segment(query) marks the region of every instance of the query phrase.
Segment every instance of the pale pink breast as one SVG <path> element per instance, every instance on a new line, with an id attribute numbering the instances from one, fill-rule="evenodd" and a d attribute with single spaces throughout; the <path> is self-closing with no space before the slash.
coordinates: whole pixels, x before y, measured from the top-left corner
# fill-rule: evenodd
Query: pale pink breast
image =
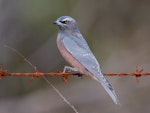
<path id="1" fill-rule="evenodd" d="M 60 52 L 66 61 L 70 64 L 77 69 L 78 69 L 79 72 L 83 74 L 86 74 L 86 76 L 89 72 L 85 69 L 83 65 L 81 64 L 68 52 L 63 43 L 62 40 L 57 40 L 57 45 Z"/>

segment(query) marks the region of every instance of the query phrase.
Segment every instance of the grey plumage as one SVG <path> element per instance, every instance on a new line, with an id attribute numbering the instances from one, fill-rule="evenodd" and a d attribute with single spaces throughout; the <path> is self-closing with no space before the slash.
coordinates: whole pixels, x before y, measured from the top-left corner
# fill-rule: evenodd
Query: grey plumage
<path id="1" fill-rule="evenodd" d="M 86 41 L 79 31 L 77 23 L 74 19 L 68 16 L 61 16 L 61 17 L 57 19 L 54 23 L 58 25 L 60 30 L 59 30 L 57 38 L 57 44 L 60 51 L 65 59 L 80 72 L 80 73 L 89 75 L 93 78 L 99 82 L 100 82 L 107 92 L 111 97 L 116 104 L 119 104 L 119 101 L 115 93 L 115 91 L 111 85 L 107 80 L 103 74 L 101 73 L 100 66 L 97 60 L 91 51 Z M 68 59 L 71 57 L 75 58 L 74 59 L 74 62 Z M 64 53 L 65 51 L 66 53 L 66 54 Z M 76 59 L 76 63 L 75 61 Z M 63 46 L 60 46 L 61 45 Z"/>

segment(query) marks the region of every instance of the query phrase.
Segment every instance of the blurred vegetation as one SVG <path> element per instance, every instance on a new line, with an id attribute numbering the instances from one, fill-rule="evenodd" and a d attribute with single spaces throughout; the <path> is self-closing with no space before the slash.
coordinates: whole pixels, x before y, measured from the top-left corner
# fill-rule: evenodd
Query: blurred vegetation
<path id="1" fill-rule="evenodd" d="M 34 72 L 34 69 L 18 55 L 14 52 L 3 46 L 5 44 L 16 49 L 28 59 L 40 72 L 58 71 L 62 70 L 64 65 L 68 65 L 61 56 L 56 45 L 56 40 L 58 28 L 52 24 L 59 16 L 68 15 L 76 19 L 78 23 L 81 32 L 89 44 L 93 52 L 100 63 L 103 72 L 129 72 L 134 71 L 136 65 L 138 65 L 146 71 L 150 72 L 149 68 L 150 66 L 149 60 L 150 56 L 150 44 L 149 46 L 150 38 L 150 1 L 146 0 L 100 0 L 60 0 L 0 0 L 0 64 L 3 64 L 5 68 L 11 72 Z M 80 113 L 87 113 L 110 112 L 114 113 L 118 112 L 123 113 L 131 112 L 134 113 L 149 112 L 150 110 L 149 106 L 150 102 L 147 98 L 150 98 L 149 93 L 150 84 L 149 83 L 149 78 L 141 77 L 138 85 L 132 77 L 114 77 L 108 78 L 116 90 L 122 106 L 116 106 L 109 97 L 101 86 L 89 77 L 84 77 L 81 80 L 72 76 L 69 80 L 69 84 L 65 85 L 59 77 L 53 77 L 48 79 L 53 82 L 64 95 L 67 98 L 75 105 Z M 44 113 L 73 112 L 48 85 L 43 79 L 35 79 L 31 82 L 28 82 L 28 77 L 9 77 L 1 79 L 0 83 L 0 113 L 27 113 Z"/>

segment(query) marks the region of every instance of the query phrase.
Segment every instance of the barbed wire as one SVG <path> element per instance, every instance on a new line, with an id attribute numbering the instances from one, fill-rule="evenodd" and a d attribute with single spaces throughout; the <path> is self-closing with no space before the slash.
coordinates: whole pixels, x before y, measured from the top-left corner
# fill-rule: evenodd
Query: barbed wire
<path id="1" fill-rule="evenodd" d="M 79 77 L 83 75 L 80 73 L 68 72 L 64 73 L 60 71 L 61 72 L 50 72 L 46 73 L 40 72 L 35 68 L 35 72 L 31 73 L 19 73 L 21 72 L 17 73 L 11 73 L 7 70 L 3 68 L 5 67 L 2 65 L 1 64 L 0 73 L 0 81 L 3 77 L 10 76 L 27 76 L 31 77 L 30 80 L 32 80 L 34 78 L 38 78 L 44 76 L 59 76 L 63 78 L 64 82 L 68 83 L 66 82 L 68 82 L 68 77 L 71 76 L 79 76 Z M 102 73 L 106 76 L 132 76 L 136 77 L 137 82 L 139 82 L 139 79 L 138 78 L 142 76 L 150 76 L 150 72 L 143 72 L 143 69 L 139 69 L 137 65 L 136 68 L 135 72 L 127 73 Z"/>

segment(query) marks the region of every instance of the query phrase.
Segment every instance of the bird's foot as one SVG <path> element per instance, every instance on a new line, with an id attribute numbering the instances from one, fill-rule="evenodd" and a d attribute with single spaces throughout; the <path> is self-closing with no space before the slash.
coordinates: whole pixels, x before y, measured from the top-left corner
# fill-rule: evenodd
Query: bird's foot
<path id="1" fill-rule="evenodd" d="M 69 66 L 65 66 L 63 70 L 63 73 L 68 72 L 77 72 L 79 71 L 75 68 Z"/>
<path id="2" fill-rule="evenodd" d="M 63 70 L 63 73 L 69 72 L 72 73 L 76 73 L 76 74 L 80 79 L 84 78 L 83 77 L 82 78 L 83 74 L 79 73 L 78 69 L 74 68 L 75 67 L 65 66 Z"/>

